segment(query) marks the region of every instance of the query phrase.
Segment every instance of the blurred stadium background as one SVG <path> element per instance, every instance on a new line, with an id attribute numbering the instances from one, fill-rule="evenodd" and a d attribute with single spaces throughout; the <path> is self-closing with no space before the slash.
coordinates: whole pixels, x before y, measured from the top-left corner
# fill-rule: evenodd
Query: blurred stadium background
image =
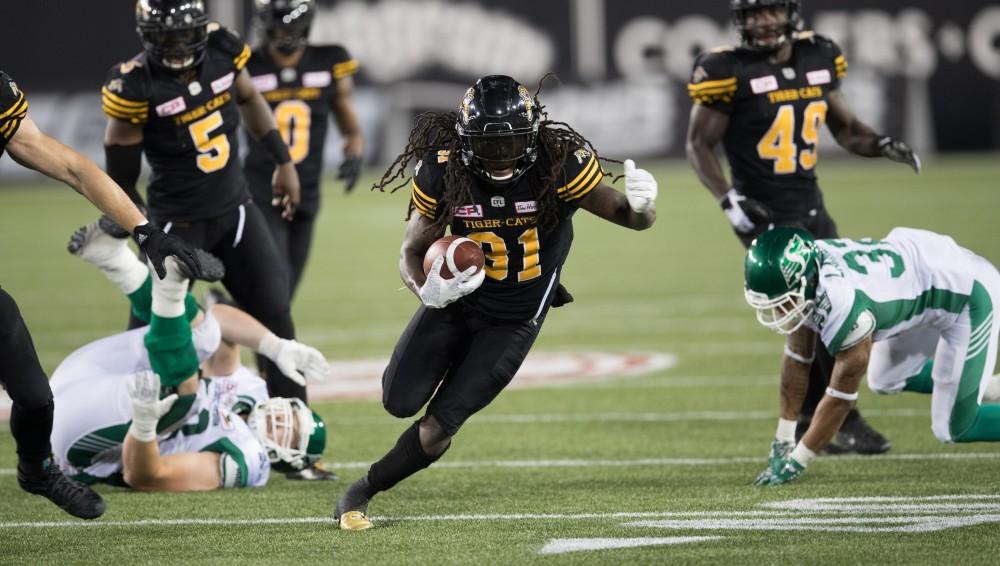
<path id="1" fill-rule="evenodd" d="M 521 562 L 554 536 L 662 536 L 663 530 L 638 530 L 600 516 L 513 523 L 486 518 L 468 523 L 413 520 L 429 513 L 489 513 L 740 512 L 752 517 L 762 503 L 796 498 L 1000 493 L 996 446 L 941 446 L 930 433 L 926 397 L 876 398 L 864 390 L 861 402 L 872 422 L 893 440 L 896 459 L 822 459 L 800 483 L 778 491 L 751 490 L 747 485 L 761 466 L 773 429 L 780 339 L 757 325 L 741 296 L 741 249 L 720 212 L 682 159 L 689 104 L 684 87 L 697 51 L 735 41 L 725 0 L 321 1 L 313 41 L 343 43 L 362 64 L 355 96 L 366 134 L 367 187 L 403 146 L 414 114 L 425 109 L 453 109 L 470 83 L 483 74 L 508 73 L 531 86 L 549 70 L 561 79 L 541 96 L 554 118 L 571 123 L 609 157 L 637 159 L 656 174 L 661 186 L 658 224 L 648 233 L 631 234 L 584 215 L 576 216 L 577 240 L 563 279 L 578 301 L 550 316 L 535 352 L 645 352 L 672 356 L 674 366 L 622 381 L 508 391 L 464 429 L 448 459 L 457 465 L 431 468 L 380 499 L 372 512 L 402 517 L 361 542 L 335 537 L 323 522 L 337 493 L 393 442 L 401 427 L 374 399 L 317 403 L 334 432 L 328 458 L 343 477 L 334 487 L 274 479 L 264 493 L 140 497 L 107 487 L 109 530 L 67 529 L 59 510 L 21 494 L 13 478 L 13 442 L 0 433 L 0 563 L 107 561 L 133 563 L 179 559 L 266 562 L 359 560 L 393 563 Z M 1000 151 L 1000 6 L 989 0 L 803 0 L 807 24 L 841 43 L 851 66 L 844 88 L 852 108 L 876 129 L 907 141 L 925 157 L 926 172 L 918 178 L 900 164 L 847 157 L 828 136 L 821 144 L 820 183 L 844 236 L 878 236 L 901 224 L 943 231 L 999 265 Z M 397 256 L 408 194 L 371 195 L 362 188 L 347 197 L 330 177 L 311 262 L 293 309 L 300 339 L 323 350 L 343 370 L 377 372 L 416 305 L 409 293 L 398 291 Z M 72 229 L 95 218 L 84 200 L 2 158 L 0 172 L 0 282 L 20 303 L 47 372 L 77 346 L 124 328 L 126 309 L 116 290 L 62 249 Z M 78 1 L 2 2 L 1 66 L 28 93 L 32 116 L 47 133 L 103 162 L 100 86 L 110 66 L 139 52 L 131 0 Z M 794 563 L 991 563 L 1000 535 L 995 523 L 929 535 L 814 533 L 737 534 L 733 544 L 700 546 L 666 555 L 654 547 L 615 556 L 640 562 L 731 563 L 790 561 Z M 256 38 L 250 1 L 208 0 L 215 19 Z M 235 531 L 227 520 L 317 517 L 312 523 L 275 523 Z M 332 130 L 326 161 L 331 172 L 340 161 L 340 144 Z M 566 561 L 608 562 L 609 554 L 566 555 Z M 178 524 L 131 524 L 142 519 L 176 519 Z M 110 543 L 112 531 L 134 545 Z"/>

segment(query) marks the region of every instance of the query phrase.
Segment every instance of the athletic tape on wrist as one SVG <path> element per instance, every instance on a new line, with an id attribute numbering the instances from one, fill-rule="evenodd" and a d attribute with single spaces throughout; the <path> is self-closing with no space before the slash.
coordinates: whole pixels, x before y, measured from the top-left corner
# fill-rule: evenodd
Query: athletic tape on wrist
<path id="1" fill-rule="evenodd" d="M 836 390 L 831 387 L 826 387 L 826 394 L 832 397 L 843 400 L 850 401 L 856 401 L 860 395 L 857 392 L 853 393 L 847 393 Z"/>
<path id="2" fill-rule="evenodd" d="M 815 352 L 808 358 L 797 353 L 790 349 L 787 344 L 784 347 L 784 355 L 797 362 L 804 364 L 810 364 L 814 361 L 815 357 Z"/>

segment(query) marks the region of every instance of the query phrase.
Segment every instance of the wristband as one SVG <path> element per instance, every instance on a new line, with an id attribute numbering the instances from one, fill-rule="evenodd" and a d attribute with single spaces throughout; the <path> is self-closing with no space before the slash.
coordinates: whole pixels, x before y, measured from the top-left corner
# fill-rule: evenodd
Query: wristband
<path id="1" fill-rule="evenodd" d="M 789 358 L 795 361 L 805 365 L 811 364 L 815 358 L 815 352 L 808 358 L 802 355 L 795 352 L 786 344 L 784 347 L 784 354 Z"/>
<path id="2" fill-rule="evenodd" d="M 836 390 L 831 387 L 826 387 L 826 394 L 832 397 L 843 400 L 848 401 L 855 401 L 859 398 L 859 394 L 857 392 L 853 393 L 847 393 Z"/>
<path id="3" fill-rule="evenodd" d="M 291 159 L 287 145 L 281 136 L 277 129 L 273 129 L 260 138 L 259 140 L 268 154 L 276 164 L 281 165 L 291 162 Z"/>

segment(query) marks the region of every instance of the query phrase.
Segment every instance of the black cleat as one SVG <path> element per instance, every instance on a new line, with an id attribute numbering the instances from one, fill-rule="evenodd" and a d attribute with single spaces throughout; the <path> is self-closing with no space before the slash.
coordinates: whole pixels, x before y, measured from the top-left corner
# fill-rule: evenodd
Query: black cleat
<path id="1" fill-rule="evenodd" d="M 105 511 L 105 504 L 101 496 L 90 488 L 65 476 L 58 467 L 46 461 L 45 469 L 38 476 L 30 477 L 18 466 L 17 479 L 21 488 L 30 493 L 45 497 L 73 516 L 84 519 L 94 519 L 100 517 Z"/>
<path id="2" fill-rule="evenodd" d="M 315 463 L 303 469 L 286 473 L 285 477 L 290 480 L 309 481 L 334 481 L 338 478 L 335 473 L 319 463 Z"/>
<path id="3" fill-rule="evenodd" d="M 891 442 L 883 435 L 871 427 L 856 409 L 852 409 L 839 430 L 831 441 L 820 453 L 830 455 L 855 454 L 870 455 L 884 453 L 891 449 Z M 811 416 L 804 418 L 800 417 L 796 430 L 796 442 L 799 442 L 811 423 Z"/>
<path id="4" fill-rule="evenodd" d="M 208 282 L 216 282 L 222 280 L 225 276 L 225 267 L 222 261 L 214 255 L 200 248 L 192 248 L 197 259 L 201 266 L 201 273 L 196 275 L 191 273 L 183 262 L 177 262 L 178 272 L 188 279 L 195 279 Z"/>

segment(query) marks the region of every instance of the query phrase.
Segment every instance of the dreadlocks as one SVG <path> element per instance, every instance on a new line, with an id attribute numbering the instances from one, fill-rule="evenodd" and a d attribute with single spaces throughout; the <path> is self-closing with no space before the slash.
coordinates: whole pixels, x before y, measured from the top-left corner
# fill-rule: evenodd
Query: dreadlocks
<path id="1" fill-rule="evenodd" d="M 447 163 L 443 180 L 444 189 L 441 201 L 445 206 L 445 212 L 437 217 L 430 229 L 443 229 L 453 222 L 455 206 L 472 201 L 473 174 L 459 156 L 463 144 L 455 129 L 459 117 L 456 112 L 426 112 L 417 116 L 405 149 L 394 161 L 373 188 L 383 192 L 397 180 L 403 180 L 389 190 L 393 193 L 410 183 L 411 178 L 406 175 L 412 162 L 422 159 L 431 151 L 448 152 L 452 156 Z M 570 154 L 581 148 L 587 149 L 602 162 L 622 163 L 617 160 L 601 158 L 591 142 L 565 123 L 549 120 L 544 106 L 539 103 L 538 96 L 545 81 L 551 74 L 542 78 L 534 97 L 535 104 L 543 119 L 539 124 L 537 139 L 537 159 L 529 174 L 537 176 L 539 188 L 535 197 L 539 207 L 539 225 L 550 227 L 558 221 L 556 188 L 568 184 L 563 165 Z M 410 218 L 415 207 L 411 199 L 406 217 Z"/>

